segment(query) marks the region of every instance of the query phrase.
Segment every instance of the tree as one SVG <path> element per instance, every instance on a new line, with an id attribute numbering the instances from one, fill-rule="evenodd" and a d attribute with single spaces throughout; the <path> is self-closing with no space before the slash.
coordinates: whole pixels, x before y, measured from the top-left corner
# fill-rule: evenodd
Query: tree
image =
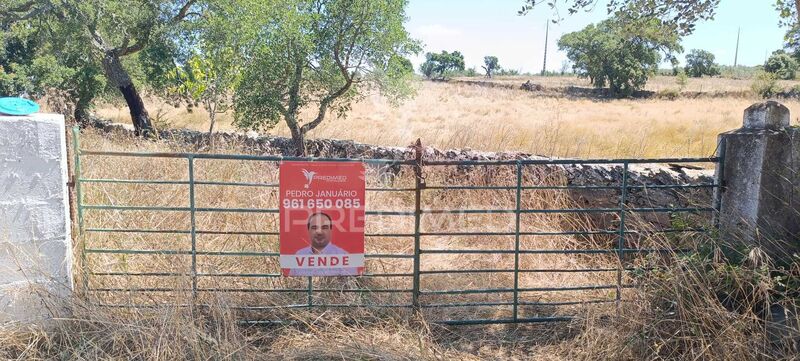
<path id="1" fill-rule="evenodd" d="M 420 67 L 421 72 L 427 79 L 445 79 L 449 73 L 463 71 L 465 67 L 463 55 L 458 51 L 448 52 L 443 50 L 441 53 L 426 53 L 426 60 Z"/>
<path id="2" fill-rule="evenodd" d="M 201 103 L 208 114 L 210 123 L 209 130 L 209 136 L 213 133 L 217 115 L 229 111 L 230 102 L 229 98 L 237 78 L 235 67 L 230 64 L 211 60 L 215 58 L 202 55 L 195 55 L 187 61 L 181 67 L 177 67 L 167 76 L 173 79 L 174 84 L 166 89 L 167 94 L 173 97 L 179 102 L 185 102 L 189 104 Z"/>
<path id="3" fill-rule="evenodd" d="M 778 79 L 789 80 L 794 79 L 798 68 L 798 62 L 791 56 L 782 50 L 778 50 L 771 55 L 764 66 L 764 71 L 774 74 Z"/>
<path id="4" fill-rule="evenodd" d="M 688 76 L 699 78 L 705 75 L 712 76 L 719 75 L 719 70 L 716 64 L 714 63 L 715 57 L 711 52 L 697 49 L 693 49 L 686 57 L 686 62 L 685 71 Z"/>
<path id="5" fill-rule="evenodd" d="M 484 59 L 484 66 L 481 67 L 486 71 L 486 76 L 490 78 L 492 77 L 492 73 L 500 69 L 500 67 L 498 63 L 498 58 L 495 56 L 485 56 Z"/>
<path id="6" fill-rule="evenodd" d="M 593 85 L 598 88 L 608 86 L 613 94 L 620 96 L 628 96 L 644 87 L 648 78 L 654 74 L 661 60 L 661 53 L 674 62 L 671 52 L 680 50 L 677 34 L 664 32 L 658 21 L 652 20 L 648 28 L 643 28 L 637 33 L 632 33 L 612 19 L 604 21 L 596 25 L 592 24 L 580 31 L 564 34 L 558 42 L 559 49 L 567 52 L 568 59 L 573 62 L 573 68 L 580 77 L 588 77 Z"/>
<path id="7" fill-rule="evenodd" d="M 800 59 L 800 1 L 780 0 L 775 0 L 775 7 L 778 11 L 780 15 L 780 25 L 788 28 L 785 37 L 786 47 L 794 50 L 795 58 Z"/>
<path id="8" fill-rule="evenodd" d="M 232 2 L 209 3 L 206 14 L 202 19 L 182 31 L 187 34 L 192 34 L 196 42 L 185 45 L 193 51 L 187 60 L 180 66 L 175 66 L 163 75 L 165 79 L 161 87 L 166 95 L 177 104 L 182 103 L 189 105 L 202 104 L 209 117 L 209 136 L 213 133 L 217 115 L 228 111 L 232 104 L 232 94 L 241 77 L 243 55 L 237 50 L 242 49 L 243 42 L 253 40 L 253 34 L 242 31 L 239 23 L 231 20 L 238 7 Z M 157 78 L 162 75 L 152 75 Z"/>
<path id="9" fill-rule="evenodd" d="M 278 9 L 272 18 L 257 20 L 257 38 L 246 51 L 249 57 L 244 67 L 242 79 L 235 91 L 235 123 L 239 128 L 264 129 L 273 128 L 282 118 L 290 130 L 297 155 L 301 156 L 306 154 L 304 141 L 307 133 L 322 124 L 329 112 L 341 117 L 346 115 L 352 103 L 362 97 L 367 88 L 376 89 L 391 99 L 401 99 L 413 93 L 410 82 L 413 75 L 409 70 L 405 55 L 418 52 L 419 44 L 410 38 L 403 25 L 407 0 L 319 0 L 313 1 L 281 0 L 270 3 Z M 252 0 L 250 6 L 266 6 L 260 1 Z M 260 14 L 259 9 L 247 9 L 247 14 Z M 305 120 L 301 119 L 306 113 L 312 116 Z"/>
<path id="10" fill-rule="evenodd" d="M 106 83 L 99 66 L 88 61 L 79 46 L 73 42 L 64 42 L 57 38 L 50 36 L 50 31 L 42 27 L 33 27 L 21 22 L 0 22 L 0 33 L 0 96 L 27 96 L 36 100 L 47 95 L 48 104 L 59 103 L 59 108 L 65 115 L 80 118 L 86 113 L 91 104 L 91 99 L 106 88 Z M 66 55 L 57 57 L 53 54 L 56 50 Z"/>
<path id="11" fill-rule="evenodd" d="M 171 1 L 167 0 L 124 1 L 116 0 L 65 0 L 57 2 L 45 0 L 9 0 L 10 4 L 0 11 L 0 27 L 18 26 L 36 29 L 38 50 L 37 57 L 53 57 L 59 64 L 75 70 L 74 75 L 82 78 L 70 79 L 69 83 L 80 84 L 83 79 L 92 78 L 99 72 L 103 74 L 105 81 L 120 92 L 128 106 L 136 133 L 142 135 L 149 133 L 152 127 L 148 114 L 138 90 L 129 72 L 127 60 L 136 61 L 135 56 L 150 46 L 153 41 L 162 39 L 161 34 L 182 22 L 192 13 L 196 0 Z M 97 94 L 97 87 L 84 87 L 81 98 L 77 100 L 76 115 L 83 116 L 83 107 L 89 104 Z"/>

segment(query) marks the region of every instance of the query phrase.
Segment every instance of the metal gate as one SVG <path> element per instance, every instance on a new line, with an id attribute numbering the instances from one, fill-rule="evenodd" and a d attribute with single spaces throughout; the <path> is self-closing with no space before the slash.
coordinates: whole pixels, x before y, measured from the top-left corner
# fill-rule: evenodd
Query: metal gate
<path id="1" fill-rule="evenodd" d="M 611 313 L 625 302 L 626 289 L 636 286 L 636 275 L 647 271 L 646 255 L 691 251 L 690 240 L 709 235 L 716 202 L 711 192 L 720 186 L 712 181 L 687 184 L 647 184 L 630 169 L 645 164 L 717 164 L 721 158 L 625 159 L 423 160 L 421 153 L 409 160 L 304 158 L 234 154 L 168 153 L 80 150 L 79 129 L 73 129 L 75 184 L 83 295 L 103 307 L 201 307 L 219 303 L 239 312 L 243 323 L 287 322 L 297 310 L 368 309 L 421 312 L 435 322 L 452 325 L 566 321 L 590 306 Z M 287 160 L 361 162 L 367 164 L 367 271 L 362 277 L 284 279 L 279 272 L 277 245 L 277 163 Z M 604 173 L 620 175 L 600 182 L 570 178 L 570 172 L 586 166 L 601 167 Z M 647 205 L 652 192 L 680 200 L 670 205 Z"/>

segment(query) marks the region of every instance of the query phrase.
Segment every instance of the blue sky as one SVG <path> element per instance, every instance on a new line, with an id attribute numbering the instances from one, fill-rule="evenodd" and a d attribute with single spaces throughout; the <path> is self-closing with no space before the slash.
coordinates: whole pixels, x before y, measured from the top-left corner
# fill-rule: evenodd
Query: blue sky
<path id="1" fill-rule="evenodd" d="M 408 19 L 407 28 L 413 37 L 422 41 L 425 47 L 424 52 L 433 52 L 459 50 L 464 54 L 467 67 L 476 67 L 479 71 L 485 55 L 496 55 L 502 67 L 527 72 L 538 72 L 542 69 L 545 32 L 545 25 L 552 12 L 544 5 L 526 16 L 517 16 L 523 0 L 410 0 L 407 12 Z M 694 48 L 708 50 L 715 54 L 717 63 L 731 66 L 734 61 L 737 28 L 742 27 L 738 61 L 739 65 L 756 65 L 764 63 L 765 55 L 782 47 L 784 30 L 778 24 L 779 18 L 778 13 L 773 7 L 774 0 L 722 0 L 714 20 L 699 23 L 694 33 L 682 40 L 685 53 Z M 581 29 L 589 24 L 598 22 L 606 18 L 605 0 L 601 0 L 593 11 L 580 13 L 570 16 L 562 11 L 563 20 L 558 24 L 550 24 L 550 34 L 548 44 L 548 70 L 559 70 L 566 56 L 557 50 L 557 39 L 563 34 Z M 416 67 L 422 62 L 424 55 L 411 58 Z M 685 59 L 682 54 L 677 57 L 683 63 Z"/>

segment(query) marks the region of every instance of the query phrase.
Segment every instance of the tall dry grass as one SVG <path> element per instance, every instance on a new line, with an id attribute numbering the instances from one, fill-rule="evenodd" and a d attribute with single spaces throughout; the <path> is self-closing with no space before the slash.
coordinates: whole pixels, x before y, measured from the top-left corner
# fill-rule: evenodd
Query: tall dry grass
<path id="1" fill-rule="evenodd" d="M 542 155 L 568 157 L 651 157 L 708 156 L 714 153 L 717 134 L 741 127 L 743 110 L 759 100 L 755 98 L 714 98 L 663 100 L 603 100 L 560 97 L 542 97 L 520 90 L 479 87 L 459 84 L 420 82 L 416 97 L 397 107 L 374 94 L 355 105 L 344 119 L 328 119 L 308 136 L 312 138 L 350 139 L 377 145 L 404 146 L 421 137 L 424 144 L 442 148 L 470 148 L 491 151 L 522 151 Z M 190 113 L 154 100 L 147 103 L 151 113 L 165 112 L 164 119 L 172 126 L 208 131 L 208 118 L 200 108 Z M 123 123 L 130 123 L 127 108 L 106 106 L 98 109 L 99 116 Z M 218 118 L 218 130 L 233 130 L 231 113 Z M 800 114 L 800 102 L 788 99 L 784 102 L 794 114 Z M 289 136 L 289 131 L 280 123 L 270 134 Z M 697 81 L 717 83 L 724 79 L 702 79 Z"/>

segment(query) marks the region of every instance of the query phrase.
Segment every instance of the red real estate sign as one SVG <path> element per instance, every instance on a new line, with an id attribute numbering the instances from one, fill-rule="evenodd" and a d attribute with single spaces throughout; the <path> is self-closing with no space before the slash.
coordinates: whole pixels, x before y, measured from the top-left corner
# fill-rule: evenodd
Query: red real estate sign
<path id="1" fill-rule="evenodd" d="M 280 265 L 283 276 L 346 276 L 361 275 L 364 270 L 365 173 L 363 163 L 347 162 L 282 162 L 280 166 Z"/>

